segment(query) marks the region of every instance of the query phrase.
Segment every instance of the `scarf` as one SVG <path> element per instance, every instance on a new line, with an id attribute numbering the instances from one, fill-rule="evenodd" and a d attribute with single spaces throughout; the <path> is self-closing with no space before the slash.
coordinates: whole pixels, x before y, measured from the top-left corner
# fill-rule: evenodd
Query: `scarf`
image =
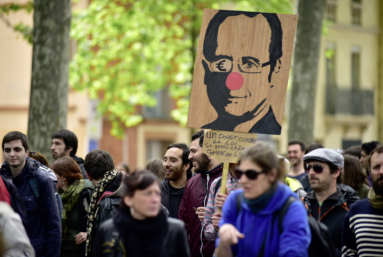
<path id="1" fill-rule="evenodd" d="M 71 212 L 74 206 L 79 200 L 80 195 L 84 187 L 84 180 L 82 179 L 80 180 L 76 180 L 64 191 L 60 189 L 59 193 L 61 197 L 63 205 L 62 216 L 62 238 L 63 242 L 66 238 L 67 228 L 67 213 Z"/>
<path id="2" fill-rule="evenodd" d="M 121 236 L 123 244 L 127 252 L 129 252 L 129 256 L 142 257 L 150 256 L 153 257 L 160 257 L 162 253 L 162 246 L 168 227 L 167 218 L 161 207 L 159 213 L 155 218 L 148 218 L 144 220 L 135 220 L 132 216 L 129 208 L 122 208 L 116 216 L 113 221 L 115 227 Z"/>
<path id="3" fill-rule="evenodd" d="M 103 177 L 96 186 L 91 198 L 90 203 L 88 217 L 86 233 L 87 231 L 86 250 L 85 256 L 89 256 L 88 255 L 91 251 L 92 233 L 93 227 L 96 219 L 95 215 L 98 201 L 104 192 L 104 191 L 109 184 L 116 178 L 119 173 L 118 171 L 114 170 L 110 170 L 105 173 Z"/>
<path id="4" fill-rule="evenodd" d="M 272 186 L 271 188 L 262 195 L 259 197 L 255 199 L 245 199 L 247 198 L 243 197 L 245 203 L 247 204 L 254 214 L 256 214 L 260 211 L 264 209 L 266 207 L 273 196 L 277 188 Z"/>
<path id="5" fill-rule="evenodd" d="M 368 194 L 368 198 L 371 205 L 374 209 L 382 210 L 383 208 L 383 197 L 379 195 L 376 195 L 376 194 L 373 188 L 371 188 Z"/>

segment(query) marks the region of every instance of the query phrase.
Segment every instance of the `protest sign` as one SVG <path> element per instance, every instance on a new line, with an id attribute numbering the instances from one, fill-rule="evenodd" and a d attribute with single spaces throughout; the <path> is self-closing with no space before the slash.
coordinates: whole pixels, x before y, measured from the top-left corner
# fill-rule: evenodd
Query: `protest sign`
<path id="1" fill-rule="evenodd" d="M 203 153 L 221 162 L 226 163 L 237 163 L 240 156 L 243 150 L 252 145 L 256 143 L 257 134 L 245 133 L 233 132 L 214 130 L 205 130 L 204 136 L 203 149 Z"/>
<path id="2" fill-rule="evenodd" d="M 196 60 L 188 117 L 187 127 L 243 132 L 270 134 L 280 134 L 285 102 L 297 20 L 297 15 L 231 11 L 205 9 L 203 17 Z"/>

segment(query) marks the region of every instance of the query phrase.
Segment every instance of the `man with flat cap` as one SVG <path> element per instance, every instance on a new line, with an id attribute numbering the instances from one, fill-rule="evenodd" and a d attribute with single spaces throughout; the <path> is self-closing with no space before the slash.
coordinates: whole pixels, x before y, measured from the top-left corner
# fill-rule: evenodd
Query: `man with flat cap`
<path id="1" fill-rule="evenodd" d="M 334 246 L 336 251 L 336 256 L 341 256 L 341 240 L 343 220 L 349 210 L 350 205 L 360 199 L 356 193 L 351 187 L 341 184 L 341 175 L 344 165 L 344 159 L 342 155 L 334 150 L 325 148 L 321 148 L 312 151 L 303 157 L 304 162 L 305 172 L 308 173 L 309 182 L 313 190 L 304 197 L 304 203 L 310 215 L 327 226 Z"/>

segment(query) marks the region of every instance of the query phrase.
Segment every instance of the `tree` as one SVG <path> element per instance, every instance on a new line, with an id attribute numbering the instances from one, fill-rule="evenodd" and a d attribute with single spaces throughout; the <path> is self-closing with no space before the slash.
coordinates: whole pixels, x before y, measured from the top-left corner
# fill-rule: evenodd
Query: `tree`
<path id="1" fill-rule="evenodd" d="M 47 0 L 34 0 L 34 11 L 32 70 L 30 101 L 28 127 L 28 136 L 31 149 L 41 152 L 47 157 L 51 156 L 50 150 L 51 144 L 51 135 L 58 130 L 66 128 L 67 114 L 67 105 L 69 58 L 69 35 L 71 19 L 71 0 L 65 0 L 53 1 Z"/>
<path id="2" fill-rule="evenodd" d="M 292 86 L 288 135 L 289 140 L 294 139 L 299 139 L 308 144 L 313 142 L 314 115 L 315 105 L 315 98 L 317 79 L 317 75 L 321 38 L 322 21 L 326 0 L 299 0 L 298 11 L 299 16 L 298 21 L 294 54 Z"/>
<path id="3" fill-rule="evenodd" d="M 112 135 L 123 137 L 123 128 L 136 125 L 143 120 L 142 116 L 136 112 L 135 106 L 154 106 L 156 102 L 153 93 L 163 88 L 169 87 L 170 96 L 177 100 L 178 109 L 172 112 L 172 117 L 183 125 L 186 123 L 193 72 L 194 61 L 199 32 L 204 8 L 220 8 L 216 0 L 179 0 L 175 1 L 161 0 L 147 0 L 143 1 L 135 0 L 115 1 L 95 0 L 90 2 L 88 8 L 74 14 L 71 35 L 77 42 L 77 52 L 70 67 L 70 84 L 76 89 L 82 90 L 87 89 L 91 98 L 101 98 L 98 110 L 103 114 L 108 116 L 112 123 Z M 291 13 L 292 0 L 253 1 L 236 1 L 235 9 L 254 11 Z"/>

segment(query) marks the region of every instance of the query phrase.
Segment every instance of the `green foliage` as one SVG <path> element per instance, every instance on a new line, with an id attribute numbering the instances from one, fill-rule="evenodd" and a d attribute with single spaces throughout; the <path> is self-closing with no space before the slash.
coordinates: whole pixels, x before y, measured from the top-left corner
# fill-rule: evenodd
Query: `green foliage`
<path id="1" fill-rule="evenodd" d="M 28 41 L 28 43 L 32 44 L 33 43 L 32 34 L 32 27 L 21 22 L 15 25 L 12 25 L 9 21 L 6 16 L 10 14 L 12 12 L 24 11 L 28 13 L 31 13 L 33 9 L 33 3 L 32 1 L 28 1 L 27 3 L 21 5 L 12 3 L 6 4 L 0 6 L 0 18 L 4 21 L 7 26 L 12 28 L 15 32 L 21 33 L 24 39 Z"/>
<path id="2" fill-rule="evenodd" d="M 327 36 L 328 35 L 329 27 L 333 25 L 335 23 L 332 21 L 324 19 L 322 22 L 322 34 L 323 36 Z"/>
<path id="3" fill-rule="evenodd" d="M 31 12 L 33 9 L 33 1 L 28 1 L 28 2 L 22 5 L 13 3 L 5 4 L 0 6 L 0 13 L 7 14 L 8 14 L 11 12 L 16 12 L 20 10 L 23 10 L 27 12 L 27 13 L 31 13 Z"/>
<path id="4" fill-rule="evenodd" d="M 153 95 L 158 90 L 168 87 L 170 96 L 177 100 L 178 109 L 171 111 L 172 117 L 183 125 L 186 124 L 192 80 L 192 76 L 198 38 L 204 8 L 239 9 L 250 11 L 257 11 L 291 13 L 292 0 L 268 0 L 236 1 L 238 5 L 227 4 L 227 8 L 213 0 L 127 0 L 119 1 L 93 0 L 86 9 L 73 13 L 71 35 L 73 39 L 77 41 L 77 52 L 70 65 L 70 84 L 77 90 L 87 89 L 91 98 L 101 98 L 98 109 L 103 115 L 107 114 L 112 123 L 111 134 L 122 138 L 124 126 L 135 126 L 143 120 L 142 116 L 136 111 L 136 106 L 156 106 L 156 100 Z"/>

